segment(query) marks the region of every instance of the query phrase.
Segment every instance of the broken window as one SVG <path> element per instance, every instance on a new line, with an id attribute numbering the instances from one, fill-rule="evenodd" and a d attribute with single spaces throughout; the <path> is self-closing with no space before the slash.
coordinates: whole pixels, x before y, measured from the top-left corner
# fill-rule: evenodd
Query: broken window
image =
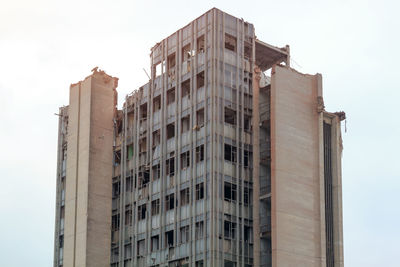
<path id="1" fill-rule="evenodd" d="M 200 183 L 196 185 L 196 200 L 199 200 L 204 198 L 204 183 Z"/>
<path id="2" fill-rule="evenodd" d="M 224 220 L 224 238 L 229 239 L 235 239 L 236 227 L 236 223 L 234 223 L 230 221 Z"/>
<path id="3" fill-rule="evenodd" d="M 186 96 L 190 97 L 190 79 L 187 80 L 181 83 L 181 96 L 182 98 Z"/>
<path id="4" fill-rule="evenodd" d="M 201 222 L 196 222 L 195 227 L 195 236 L 196 240 L 199 239 L 203 238 L 204 236 L 204 221 L 199 221 Z"/>
<path id="5" fill-rule="evenodd" d="M 233 36 L 225 33 L 225 48 L 231 51 L 236 52 L 236 46 L 237 44 L 236 37 Z"/>
<path id="6" fill-rule="evenodd" d="M 247 115 L 244 115 L 244 131 L 249 132 L 251 132 L 251 116 Z"/>
<path id="7" fill-rule="evenodd" d="M 190 47 L 190 44 L 188 44 L 182 48 L 182 62 L 184 62 L 190 60 L 190 59 L 192 55 Z"/>
<path id="8" fill-rule="evenodd" d="M 140 108 L 140 119 L 142 120 L 146 120 L 147 118 L 147 103 L 145 103 L 141 105 Z"/>
<path id="9" fill-rule="evenodd" d="M 171 123 L 167 125 L 167 139 L 171 139 L 171 138 L 175 137 L 175 127 L 174 123 Z"/>
<path id="10" fill-rule="evenodd" d="M 185 206 L 185 205 L 189 204 L 190 200 L 190 193 L 189 188 L 186 188 L 182 190 L 181 189 L 180 194 L 181 206 Z"/>
<path id="11" fill-rule="evenodd" d="M 185 226 L 184 226 L 180 228 L 180 241 L 181 243 L 185 243 L 189 242 L 189 235 L 190 237 L 189 229 L 189 225 Z"/>
<path id="12" fill-rule="evenodd" d="M 224 122 L 232 125 L 236 126 L 236 111 L 227 107 L 225 107 L 224 110 Z"/>
<path id="13" fill-rule="evenodd" d="M 137 243 L 137 255 L 140 256 L 144 256 L 146 251 L 145 250 L 145 239 L 141 239 L 143 240 L 138 240 Z"/>
<path id="14" fill-rule="evenodd" d="M 203 71 L 199 73 L 198 73 L 196 77 L 197 85 L 196 83 L 196 88 L 198 89 L 204 86 L 205 82 L 204 77 L 204 71 Z"/>
<path id="15" fill-rule="evenodd" d="M 152 168 L 152 177 L 153 181 L 158 180 L 160 177 L 160 164 L 156 164 L 158 165 L 154 165 Z"/>
<path id="16" fill-rule="evenodd" d="M 153 252 L 159 250 L 159 235 L 154 235 L 156 236 L 152 236 L 151 239 L 151 251 Z"/>
<path id="17" fill-rule="evenodd" d="M 204 108 L 201 109 L 196 112 L 196 121 L 197 125 L 195 125 L 199 128 L 203 127 L 204 125 Z"/>
<path id="18" fill-rule="evenodd" d="M 188 115 L 184 117 L 181 120 L 181 133 L 182 133 L 186 132 L 190 130 L 190 115 Z"/>
<path id="19" fill-rule="evenodd" d="M 156 215 L 160 213 L 160 199 L 155 199 L 157 200 L 153 200 L 151 203 L 151 215 Z"/>
<path id="20" fill-rule="evenodd" d="M 236 161 L 236 158 L 237 150 L 236 146 L 232 146 L 227 144 L 224 144 L 224 159 L 233 163 L 237 162 Z"/>
<path id="21" fill-rule="evenodd" d="M 252 96 L 246 93 L 244 93 L 244 107 L 249 110 L 252 110 Z"/>
<path id="22" fill-rule="evenodd" d="M 168 105 L 175 102 L 175 88 L 173 88 L 167 91 L 167 105 Z"/>
<path id="23" fill-rule="evenodd" d="M 190 155 L 189 151 L 182 153 L 180 157 L 181 159 L 181 169 L 187 168 L 190 167 Z"/>
<path id="24" fill-rule="evenodd" d="M 196 163 L 200 162 L 204 160 L 204 144 L 201 145 L 196 147 Z"/>
<path id="25" fill-rule="evenodd" d="M 139 171 L 139 178 L 138 183 L 139 189 L 141 189 L 147 185 L 150 181 L 150 177 L 149 168 L 147 168 L 141 167 Z"/>
<path id="26" fill-rule="evenodd" d="M 203 53 L 205 50 L 205 36 L 203 35 L 197 38 L 197 53 Z"/>
<path id="27" fill-rule="evenodd" d="M 170 247 L 174 246 L 174 231 L 172 230 L 165 232 L 165 245 L 166 247 Z"/>
<path id="28" fill-rule="evenodd" d="M 174 168 L 175 164 L 174 163 L 174 157 L 172 157 L 166 160 L 166 174 L 170 176 L 174 176 Z"/>
<path id="29" fill-rule="evenodd" d="M 159 145 L 160 143 L 160 130 L 157 130 L 153 132 L 152 137 L 153 138 L 152 142 L 153 148 Z"/>
<path id="30" fill-rule="evenodd" d="M 138 206 L 138 220 L 142 220 L 146 218 L 146 204 L 145 204 Z"/>
<path id="31" fill-rule="evenodd" d="M 171 210 L 173 210 L 175 206 L 175 202 L 174 193 L 173 193 L 169 195 L 168 194 L 165 198 L 166 200 L 165 204 L 166 202 L 166 211 Z"/>
<path id="32" fill-rule="evenodd" d="M 235 202 L 237 198 L 237 186 L 228 182 L 224 182 L 224 200 L 231 202 Z"/>
<path id="33" fill-rule="evenodd" d="M 158 112 L 156 111 L 160 110 L 161 106 L 161 95 L 158 96 L 153 99 L 153 112 Z"/>

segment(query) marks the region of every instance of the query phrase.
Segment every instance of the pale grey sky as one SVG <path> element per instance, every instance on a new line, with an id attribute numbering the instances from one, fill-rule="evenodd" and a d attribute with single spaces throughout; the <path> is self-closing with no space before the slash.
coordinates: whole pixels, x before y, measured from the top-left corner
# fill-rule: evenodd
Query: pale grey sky
<path id="1" fill-rule="evenodd" d="M 118 91 L 120 104 L 124 96 L 148 80 L 142 69 L 149 69 L 149 53 L 152 46 L 214 6 L 254 24 L 258 38 L 268 43 L 279 46 L 290 45 L 294 68 L 305 73 L 322 73 L 326 109 L 330 111 L 344 110 L 347 114 L 347 133 L 343 132 L 344 146 L 343 173 L 344 240 L 346 266 L 398 266 L 400 230 L 400 162 L 399 75 L 400 21 L 399 16 L 400 4 L 396 1 L 200 1 L 116 1 L 0 0 L 0 225 L 0 266 L 52 266 L 54 220 L 57 128 L 57 117 L 53 115 L 60 106 L 68 104 L 69 85 L 85 78 L 94 66 L 98 66 L 109 74 L 120 78 Z"/>

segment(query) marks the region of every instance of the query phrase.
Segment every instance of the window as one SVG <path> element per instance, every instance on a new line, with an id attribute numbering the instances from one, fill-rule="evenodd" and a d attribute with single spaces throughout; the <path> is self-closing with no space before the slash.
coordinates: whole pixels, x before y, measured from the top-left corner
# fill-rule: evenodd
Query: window
<path id="1" fill-rule="evenodd" d="M 126 177 L 126 192 L 132 192 L 133 190 L 133 178 L 131 176 L 127 176 L 129 177 Z"/>
<path id="2" fill-rule="evenodd" d="M 196 222 L 195 227 L 195 236 L 196 240 L 198 239 L 202 239 L 204 236 L 204 221 L 199 221 L 201 222 Z"/>
<path id="3" fill-rule="evenodd" d="M 250 43 L 246 41 L 244 41 L 244 56 L 246 59 L 250 59 L 252 54 L 252 47 L 251 43 Z"/>
<path id="4" fill-rule="evenodd" d="M 120 226 L 120 215 L 118 214 L 114 215 L 112 217 L 112 231 L 118 230 Z"/>
<path id="5" fill-rule="evenodd" d="M 244 205 L 247 206 L 251 203 L 252 199 L 252 190 L 250 188 L 246 187 L 244 187 Z"/>
<path id="6" fill-rule="evenodd" d="M 151 213 L 152 215 L 156 215 L 160 213 L 160 199 L 155 199 L 157 200 L 153 200 L 151 203 Z"/>
<path id="7" fill-rule="evenodd" d="M 147 148 L 146 147 L 147 143 L 147 139 L 145 136 L 143 139 L 142 137 L 139 141 L 139 152 L 141 153 L 146 152 Z"/>
<path id="8" fill-rule="evenodd" d="M 224 182 L 224 200 L 232 202 L 235 202 L 237 198 L 237 189 L 236 185 L 232 184 L 228 182 Z"/>
<path id="9" fill-rule="evenodd" d="M 159 235 L 154 235 L 156 236 L 152 236 L 151 239 L 151 251 L 153 252 L 159 250 Z"/>
<path id="10" fill-rule="evenodd" d="M 145 254 L 145 239 L 141 239 L 143 240 L 138 240 L 137 243 L 137 255 L 140 256 L 144 256 Z"/>
<path id="11" fill-rule="evenodd" d="M 190 47 L 190 44 L 188 44 L 182 48 L 182 62 L 184 62 L 190 60 L 190 59 L 192 55 Z"/>
<path id="12" fill-rule="evenodd" d="M 145 204 L 138 206 L 138 220 L 142 220 L 146 218 L 146 204 Z"/>
<path id="13" fill-rule="evenodd" d="M 204 145 L 199 145 L 201 146 L 197 146 L 196 149 L 196 163 L 200 162 L 204 160 Z"/>
<path id="14" fill-rule="evenodd" d="M 140 167 L 139 173 L 139 177 L 138 184 L 139 189 L 143 189 L 142 188 L 147 186 L 147 185 L 150 181 L 150 176 L 149 169 L 145 169 L 144 167 Z"/>
<path id="15" fill-rule="evenodd" d="M 187 168 L 190 167 L 190 152 L 188 151 L 181 154 L 181 169 Z"/>
<path id="16" fill-rule="evenodd" d="M 125 259 L 127 259 L 131 258 L 132 254 L 132 248 L 131 244 L 126 245 L 124 246 L 125 254 L 124 252 Z"/>
<path id="17" fill-rule="evenodd" d="M 172 157 L 166 160 L 166 171 L 167 175 L 172 176 L 174 176 L 174 165 L 175 167 L 174 161 L 174 157 Z"/>
<path id="18" fill-rule="evenodd" d="M 160 164 L 156 164 L 158 165 L 154 165 L 152 168 L 152 177 L 153 181 L 158 180 L 160 177 Z"/>
<path id="19" fill-rule="evenodd" d="M 182 98 L 186 96 L 190 97 L 190 79 L 187 80 L 181 83 L 181 96 Z"/>
<path id="20" fill-rule="evenodd" d="M 235 264 L 237 263 L 229 260 L 224 260 L 224 267 L 236 267 L 237 265 Z"/>
<path id="21" fill-rule="evenodd" d="M 200 183 L 196 185 L 196 200 L 199 200 L 204 198 L 204 183 Z"/>
<path id="22" fill-rule="evenodd" d="M 205 82 L 204 79 L 204 71 L 203 71 L 199 73 L 198 73 L 196 77 L 197 82 L 196 84 L 196 88 L 198 89 L 202 87 L 204 87 Z"/>
<path id="23" fill-rule="evenodd" d="M 114 151 L 114 166 L 116 166 L 120 165 L 121 161 L 121 150 L 116 150 L 118 151 Z"/>
<path id="24" fill-rule="evenodd" d="M 165 246 L 168 247 L 174 246 L 174 231 L 172 230 L 165 232 Z"/>
<path id="25" fill-rule="evenodd" d="M 118 198 L 120 194 L 120 183 L 119 181 L 114 183 L 113 182 L 112 189 L 112 197 L 114 198 Z"/>
<path id="26" fill-rule="evenodd" d="M 160 130 L 157 130 L 153 132 L 152 137 L 152 146 L 154 147 L 159 145 L 160 143 Z"/>
<path id="27" fill-rule="evenodd" d="M 244 131 L 249 132 L 251 131 L 251 116 L 247 115 L 244 115 Z"/>
<path id="28" fill-rule="evenodd" d="M 189 226 L 187 225 L 188 226 L 184 226 L 180 228 L 180 241 L 181 243 L 185 243 L 189 242 L 190 233 L 189 232 Z"/>
<path id="29" fill-rule="evenodd" d="M 244 228 L 244 242 L 247 243 L 252 243 L 252 235 L 253 237 L 252 227 L 248 226 L 245 225 Z"/>
<path id="30" fill-rule="evenodd" d="M 180 194 L 181 206 L 183 206 L 189 204 L 190 200 L 190 193 L 189 188 L 186 188 L 182 190 L 181 189 Z"/>
<path id="31" fill-rule="evenodd" d="M 224 144 L 224 159 L 233 163 L 236 162 L 236 156 L 237 148 L 235 146 L 227 145 L 229 144 Z"/>
<path id="32" fill-rule="evenodd" d="M 132 224 L 132 210 L 130 209 L 128 210 L 126 210 L 125 213 L 125 225 L 127 226 L 131 226 Z"/>
<path id="33" fill-rule="evenodd" d="M 224 110 L 224 122 L 232 125 L 236 126 L 236 111 L 227 107 L 225 107 Z"/>
<path id="34" fill-rule="evenodd" d="M 229 239 L 235 239 L 236 225 L 237 224 L 229 221 L 224 220 L 224 238 Z"/>
<path id="35" fill-rule="evenodd" d="M 153 112 L 158 112 L 156 111 L 160 110 L 161 106 L 161 96 L 158 96 L 154 98 L 153 101 Z"/>
<path id="36" fill-rule="evenodd" d="M 175 102 L 175 88 L 173 88 L 167 91 L 167 105 L 171 104 Z"/>
<path id="37" fill-rule="evenodd" d="M 168 56 L 167 60 L 168 76 L 171 80 L 175 80 L 175 73 L 176 57 L 174 52 L 173 54 Z"/>
<path id="38" fill-rule="evenodd" d="M 184 117 L 181 120 L 181 133 L 184 133 L 190 130 L 190 115 L 188 115 Z"/>
<path id="39" fill-rule="evenodd" d="M 167 139 L 171 139 L 171 138 L 175 137 L 175 127 L 174 123 L 170 123 L 172 124 L 168 124 L 167 127 Z"/>
<path id="40" fill-rule="evenodd" d="M 174 195 L 173 193 L 169 195 L 168 195 L 164 198 L 166 198 L 166 211 L 171 210 L 173 210 L 175 206 L 175 202 Z"/>
<path id="41" fill-rule="evenodd" d="M 147 119 L 147 103 L 145 103 L 141 105 L 140 108 L 140 119 L 143 120 Z"/>
<path id="42" fill-rule="evenodd" d="M 201 109 L 196 112 L 196 119 L 197 127 L 200 128 L 204 126 L 204 118 L 205 114 L 204 112 L 204 108 Z"/>
<path id="43" fill-rule="evenodd" d="M 205 38 L 203 34 L 202 36 L 198 37 L 197 40 L 197 53 L 203 53 L 205 50 Z"/>
<path id="44" fill-rule="evenodd" d="M 233 36 L 228 34 L 225 34 L 225 48 L 231 51 L 236 52 L 236 37 Z"/>

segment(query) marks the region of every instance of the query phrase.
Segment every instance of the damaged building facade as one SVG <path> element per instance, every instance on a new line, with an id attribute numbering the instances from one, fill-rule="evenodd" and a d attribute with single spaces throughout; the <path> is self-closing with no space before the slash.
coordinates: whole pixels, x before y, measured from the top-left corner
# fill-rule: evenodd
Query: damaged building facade
<path id="1" fill-rule="evenodd" d="M 254 25 L 214 8 L 155 45 L 151 50 L 151 80 L 127 96 L 120 111 L 117 107 L 117 79 L 96 68 L 92 74 L 79 83 L 71 85 L 69 105 L 61 108 L 59 114 L 59 129 L 54 266 L 224 266 L 229 267 L 244 266 L 343 266 L 341 174 L 341 155 L 342 149 L 340 123 L 345 114 L 325 112 L 322 95 L 322 79 L 320 74 L 312 75 L 302 74 L 291 68 L 289 47 L 278 48 L 256 39 Z"/>

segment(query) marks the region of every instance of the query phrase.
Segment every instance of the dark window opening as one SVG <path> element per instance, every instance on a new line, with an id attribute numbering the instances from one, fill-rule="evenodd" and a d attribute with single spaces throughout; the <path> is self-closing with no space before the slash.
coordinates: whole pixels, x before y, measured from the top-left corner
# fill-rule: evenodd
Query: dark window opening
<path id="1" fill-rule="evenodd" d="M 167 127 L 167 139 L 171 139 L 171 138 L 175 137 L 175 127 L 174 123 L 170 123 L 172 124 L 168 124 Z"/>
<path id="2" fill-rule="evenodd" d="M 251 43 L 250 43 L 246 41 L 244 43 L 244 56 L 246 59 L 250 59 L 252 54 L 252 47 Z"/>
<path id="3" fill-rule="evenodd" d="M 204 198 L 204 183 L 200 183 L 196 185 L 196 200 L 199 200 Z"/>
<path id="4" fill-rule="evenodd" d="M 200 128 L 204 126 L 204 118 L 205 114 L 204 112 L 204 108 L 201 109 L 196 112 L 196 121 L 197 125 L 195 125 L 199 128 Z"/>
<path id="5" fill-rule="evenodd" d="M 156 164 L 158 165 L 154 165 L 152 168 L 152 177 L 153 181 L 158 180 L 160 177 L 160 164 Z"/>
<path id="6" fill-rule="evenodd" d="M 203 34 L 202 36 L 198 37 L 197 40 L 197 52 L 199 53 L 203 53 L 205 50 L 205 38 Z"/>
<path id="7" fill-rule="evenodd" d="M 146 211 L 147 209 L 146 204 L 145 204 L 138 206 L 138 220 L 142 220 L 146 218 Z"/>
<path id="8" fill-rule="evenodd" d="M 166 160 L 166 172 L 167 172 L 166 174 L 170 176 L 174 176 L 174 169 L 175 165 L 174 161 L 174 157 L 172 157 Z"/>
<path id="9" fill-rule="evenodd" d="M 196 222 L 195 227 L 195 236 L 196 240 L 199 239 L 203 238 L 204 236 L 204 221 L 199 221 L 201 222 Z"/>
<path id="10" fill-rule="evenodd" d="M 118 214 L 114 215 L 112 217 L 112 227 L 111 225 L 112 231 L 118 230 L 120 226 L 120 215 Z"/>
<path id="11" fill-rule="evenodd" d="M 132 224 L 132 210 L 130 209 L 128 210 L 126 210 L 125 213 L 125 225 L 127 226 L 131 226 Z"/>
<path id="12" fill-rule="evenodd" d="M 225 48 L 231 51 L 236 52 L 237 41 L 236 37 L 233 36 L 228 34 L 225 34 Z"/>
<path id="13" fill-rule="evenodd" d="M 173 88 L 167 91 L 167 105 L 168 105 L 175 102 L 175 88 Z"/>
<path id="14" fill-rule="evenodd" d="M 247 132 L 251 132 L 251 116 L 245 115 L 244 116 L 244 130 Z"/>
<path id="15" fill-rule="evenodd" d="M 180 157 L 181 159 L 181 169 L 187 168 L 190 167 L 190 152 L 188 151 L 183 153 L 182 153 Z"/>
<path id="16" fill-rule="evenodd" d="M 225 107 L 224 110 L 224 122 L 235 126 L 236 124 L 236 111 L 233 110 L 229 108 Z"/>
<path id="17" fill-rule="evenodd" d="M 153 101 L 153 112 L 158 112 L 156 111 L 160 110 L 161 106 L 161 96 L 158 96 L 154 98 Z"/>
<path id="18" fill-rule="evenodd" d="M 196 147 L 196 163 L 200 162 L 204 160 L 204 144 L 201 145 Z"/>
<path id="19" fill-rule="evenodd" d="M 252 199 L 252 189 L 248 188 L 249 187 L 244 187 L 244 205 L 247 206 L 251 203 Z"/>
<path id="20" fill-rule="evenodd" d="M 171 210 L 173 210 L 175 206 L 175 200 L 173 192 L 172 194 L 168 195 L 165 197 L 166 201 L 166 211 Z"/>
<path id="21" fill-rule="evenodd" d="M 147 119 L 147 103 L 145 103 L 141 105 L 140 108 L 140 119 L 143 120 Z"/>
<path id="22" fill-rule="evenodd" d="M 172 230 L 165 232 L 165 243 L 166 247 L 169 247 L 174 246 L 174 231 Z"/>
<path id="23" fill-rule="evenodd" d="M 251 168 L 252 166 L 252 152 L 248 151 L 249 150 L 244 150 L 244 167 L 247 168 Z"/>
<path id="24" fill-rule="evenodd" d="M 113 182 L 112 189 L 112 198 L 118 198 L 120 194 L 120 183 L 119 181 L 114 183 Z"/>
<path id="25" fill-rule="evenodd" d="M 180 198 L 181 206 L 184 206 L 189 204 L 190 200 L 190 192 L 189 188 L 186 188 L 180 191 Z"/>
<path id="26" fill-rule="evenodd" d="M 159 145 L 160 143 L 160 130 L 157 130 L 153 132 L 152 136 L 153 138 L 152 142 L 153 142 L 152 146 L 155 147 Z"/>
<path id="27" fill-rule="evenodd" d="M 235 202 L 237 198 L 237 186 L 228 182 L 224 182 L 224 200 L 232 202 Z"/>
<path id="28" fill-rule="evenodd" d="M 155 199 L 157 200 L 153 200 L 151 203 L 151 213 L 152 215 L 156 215 L 160 213 L 160 199 Z"/>
<path id="29" fill-rule="evenodd" d="M 182 81 L 181 88 L 181 96 L 182 98 L 186 96 L 189 96 L 190 98 L 190 79 L 187 80 L 183 82 Z"/>
<path id="30" fill-rule="evenodd" d="M 236 162 L 237 148 L 235 146 L 227 145 L 229 144 L 224 144 L 224 159 L 231 162 Z"/>
<path id="31" fill-rule="evenodd" d="M 198 89 L 204 86 L 205 82 L 204 77 L 204 71 L 203 71 L 196 75 L 197 84 L 196 88 Z"/>
<path id="32" fill-rule="evenodd" d="M 236 223 L 235 223 L 228 221 L 225 220 L 224 223 L 224 237 L 227 239 L 235 239 L 236 229 Z"/>
<path id="33" fill-rule="evenodd" d="M 147 186 L 147 185 L 150 181 L 150 176 L 149 169 L 148 169 L 141 167 L 139 171 L 139 176 L 138 185 L 139 189 L 140 189 Z"/>
<path id="34" fill-rule="evenodd" d="M 184 117 L 181 120 L 181 133 L 182 133 L 186 132 L 190 130 L 190 115 L 188 115 Z"/>
<path id="35" fill-rule="evenodd" d="M 252 227 L 248 226 L 245 225 L 244 228 L 244 242 L 247 243 L 252 243 Z"/>
<path id="36" fill-rule="evenodd" d="M 168 76 L 171 80 L 175 80 L 175 72 L 176 58 L 175 53 L 167 57 L 168 71 Z"/>

